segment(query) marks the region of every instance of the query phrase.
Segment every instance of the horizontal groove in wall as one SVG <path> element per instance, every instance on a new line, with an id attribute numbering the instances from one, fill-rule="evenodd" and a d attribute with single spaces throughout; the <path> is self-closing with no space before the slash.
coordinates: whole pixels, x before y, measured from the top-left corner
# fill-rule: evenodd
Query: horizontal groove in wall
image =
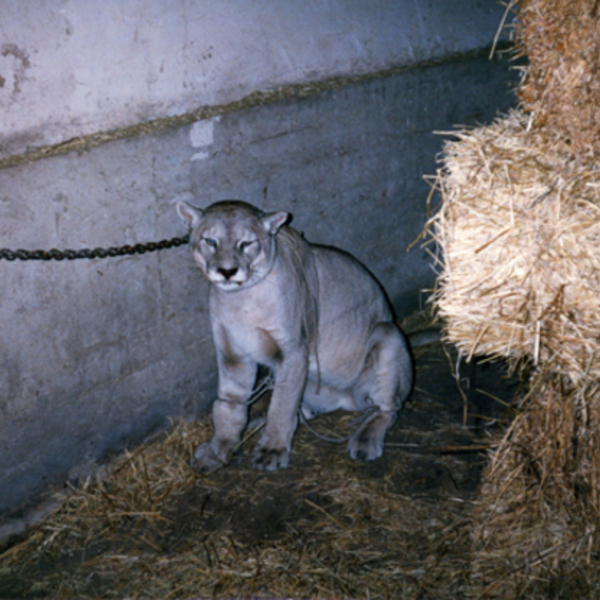
<path id="1" fill-rule="evenodd" d="M 440 59 L 392 67 L 380 71 L 351 76 L 332 77 L 317 81 L 300 84 L 291 84 L 268 91 L 256 91 L 239 100 L 221 105 L 200 107 L 194 111 L 170 117 L 165 117 L 129 126 L 73 138 L 60 144 L 41 146 L 20 154 L 13 155 L 0 159 L 0 170 L 47 158 L 72 152 L 84 152 L 113 141 L 156 133 L 171 128 L 185 126 L 195 122 L 237 111 L 282 101 L 312 97 L 329 91 L 391 77 L 404 72 L 438 66 L 462 60 L 491 56 L 492 45 L 476 51 L 448 55 Z M 507 42 L 501 42 L 492 49 L 495 53 L 507 52 L 512 46 Z"/>

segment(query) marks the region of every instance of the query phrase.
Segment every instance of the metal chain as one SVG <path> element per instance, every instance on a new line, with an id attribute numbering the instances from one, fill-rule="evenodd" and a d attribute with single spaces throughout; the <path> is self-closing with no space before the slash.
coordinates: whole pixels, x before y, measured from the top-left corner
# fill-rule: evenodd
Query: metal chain
<path id="1" fill-rule="evenodd" d="M 28 250 L 22 249 L 12 250 L 5 248 L 0 248 L 0 259 L 12 261 L 17 260 L 43 260 L 47 261 L 52 260 L 65 260 L 104 258 L 147 253 L 179 246 L 189 243 L 189 234 L 182 237 L 177 237 L 156 242 L 140 243 L 133 245 L 125 245 L 120 247 L 98 248 L 91 249 L 87 248 L 76 250 L 71 249 L 59 250 L 55 249 L 45 250 Z"/>

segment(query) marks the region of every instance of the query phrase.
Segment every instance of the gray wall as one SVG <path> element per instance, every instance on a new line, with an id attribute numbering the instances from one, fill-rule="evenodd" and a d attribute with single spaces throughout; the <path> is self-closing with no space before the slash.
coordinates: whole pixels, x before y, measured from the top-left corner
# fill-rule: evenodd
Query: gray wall
<path id="1" fill-rule="evenodd" d="M 457 53 L 468 52 L 490 44 L 504 10 L 496 0 L 394 0 L 248 0 L 54 0 L 0 1 L 0 156 L 22 152 L 31 146 L 60 143 L 77 136 L 133 125 L 142 121 L 190 112 L 201 106 L 225 104 L 240 99 L 257 90 L 267 90 L 291 84 L 312 82 L 328 77 L 371 73 L 397 65 L 412 65 Z"/>
<path id="2" fill-rule="evenodd" d="M 294 224 L 312 241 L 333 244 L 350 251 L 369 266 L 386 287 L 398 311 L 404 314 L 420 306 L 421 290 L 434 282 L 430 261 L 422 248 L 405 251 L 423 227 L 428 190 L 422 174 L 434 173 L 441 139 L 432 132 L 463 124 L 488 121 L 513 103 L 508 64 L 479 54 L 455 56 L 460 21 L 469 13 L 478 18 L 465 27 L 473 49 L 490 44 L 502 12 L 483 3 L 462 1 L 461 19 L 442 2 L 397 2 L 391 16 L 386 2 L 365 13 L 363 2 L 328 2 L 329 26 L 341 27 L 334 18 L 339 10 L 348 29 L 324 33 L 320 24 L 311 39 L 309 11 L 295 33 L 295 62 L 305 66 L 286 75 L 295 82 L 312 81 L 308 94 L 295 86 L 278 96 L 289 99 L 247 107 L 222 108 L 219 116 L 186 125 L 146 129 L 146 133 L 67 153 L 55 147 L 44 160 L 15 161 L 0 171 L 0 246 L 33 248 L 110 246 L 161 239 L 185 233 L 172 204 L 182 198 L 201 206 L 223 198 L 241 198 L 269 209 L 286 208 L 295 214 Z M 204 412 L 214 394 L 216 372 L 206 310 L 206 285 L 192 263 L 187 246 L 142 256 L 56 263 L 0 261 L 0 359 L 4 372 L 0 384 L 0 514 L 7 518 L 50 484 L 60 483 L 72 472 L 167 425 L 169 417 L 190 417 Z M 149 99 L 125 100 L 105 82 L 112 101 L 104 113 L 95 99 L 84 111 L 79 103 L 61 106 L 56 94 L 55 109 L 67 135 L 94 133 L 94 126 L 131 124 Z M 233 98 L 260 85 L 285 87 L 285 77 L 269 81 L 269 67 L 247 49 L 247 70 L 256 67 L 256 80 L 231 81 L 217 93 L 237 55 L 227 55 L 216 72 L 212 99 Z M 297 7 L 299 3 L 277 2 L 280 22 L 264 21 L 260 36 L 237 17 L 221 27 L 232 40 L 235 30 L 269 48 L 291 43 L 278 27 L 285 16 L 289 33 L 293 20 L 281 6 Z M 56 138 L 41 106 L 41 86 L 32 119 L 20 112 L 11 122 L 16 130 L 28 135 L 34 149 Z M 217 16 L 238 3 L 188 3 L 164 2 L 163 18 L 182 24 L 192 10 L 214 10 Z M 421 49 L 412 56 L 439 58 L 438 64 L 399 68 L 409 54 L 395 45 L 416 35 L 411 17 L 421 29 Z M 81 66 L 87 64 L 54 41 L 65 34 L 57 24 L 40 44 L 39 63 L 44 65 L 52 42 Z M 146 18 L 133 14 L 115 24 L 117 39 L 130 27 L 147 31 L 153 12 Z M 361 63 L 350 51 L 360 39 L 376 39 L 381 47 Z M 22 5 L 24 23 L 49 9 L 47 2 Z M 5 149 L 9 158 L 25 150 L 14 130 Z M 330 81 L 310 77 L 340 74 L 342 63 L 354 79 Z M 171 100 L 153 104 L 151 115 L 167 116 Z M 81 16 L 85 2 L 56 2 L 65 12 L 77 7 Z M 152 55 L 163 47 L 151 38 L 142 49 Z M 45 71 L 36 82 L 54 89 L 52 77 Z M 98 54 L 87 50 L 91 70 L 99 68 Z M 142 3 L 132 2 L 124 9 L 107 2 L 115 11 L 140 9 Z M 309 38 L 307 56 L 302 56 L 301 29 Z M 111 72 L 117 81 L 128 75 L 114 63 Z M 180 90 L 172 81 L 164 89 L 176 98 Z M 57 82 L 61 82 L 68 65 L 56 69 Z M 323 64 L 313 72 L 308 67 L 321 56 Z M 126 66 L 142 59 L 125 54 Z M 180 107 L 196 98 L 182 94 Z M 104 83 L 98 82 L 93 92 L 100 97 Z M 375 69 L 395 63 L 396 68 L 383 72 Z M 300 3 L 315 12 L 321 4 Z M 265 12 L 269 2 L 256 2 Z M 13 11 L 18 3 L 2 3 Z"/>

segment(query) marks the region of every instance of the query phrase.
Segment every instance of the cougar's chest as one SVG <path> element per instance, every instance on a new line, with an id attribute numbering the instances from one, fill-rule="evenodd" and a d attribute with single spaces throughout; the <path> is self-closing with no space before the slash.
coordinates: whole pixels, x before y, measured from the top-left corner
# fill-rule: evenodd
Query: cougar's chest
<path id="1" fill-rule="evenodd" d="M 285 343 L 285 331 L 284 312 L 276 297 L 267 290 L 254 289 L 260 286 L 251 289 L 229 294 L 211 293 L 210 309 L 216 341 L 225 340 L 229 347 L 229 351 L 241 358 L 249 358 L 262 364 L 277 365 L 283 358 L 283 347 Z"/>

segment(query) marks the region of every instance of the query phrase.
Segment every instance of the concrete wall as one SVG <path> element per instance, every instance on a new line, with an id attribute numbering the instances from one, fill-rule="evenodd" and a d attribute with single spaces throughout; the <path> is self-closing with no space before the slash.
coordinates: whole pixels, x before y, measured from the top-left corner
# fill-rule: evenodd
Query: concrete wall
<path id="1" fill-rule="evenodd" d="M 455 52 L 487 47 L 493 39 L 503 8 L 486 3 L 462 0 L 452 12 L 445 1 L 372 3 L 352 2 L 154 2 L 1 2 L 4 13 L 0 96 L 5 168 L 0 169 L 0 246 L 33 248 L 110 246 L 166 238 L 185 233 L 172 204 L 181 198 L 202 205 L 224 198 L 241 198 L 270 209 L 283 208 L 293 211 L 296 225 L 312 241 L 337 245 L 356 254 L 381 280 L 401 313 L 418 308 L 422 289 L 434 283 L 430 261 L 423 248 L 405 252 L 424 224 L 427 187 L 421 176 L 435 171 L 441 138 L 432 133 L 460 123 L 485 122 L 512 104 L 508 63 L 474 53 L 457 57 Z M 4 372 L 0 382 L 0 518 L 7 518 L 51 484 L 166 425 L 169 417 L 189 417 L 203 412 L 213 397 L 216 373 L 206 310 L 206 285 L 192 263 L 187 246 L 144 256 L 58 263 L 0 261 L 0 362 Z M 114 140 L 68 153 L 63 145 L 36 153 L 34 148 L 78 136 L 98 133 L 211 103 L 228 102 L 257 91 L 282 88 L 279 101 L 216 108 L 219 116 L 194 122 L 185 112 L 165 124 L 107 136 Z M 72 80 L 86 83 L 86 94 L 65 83 Z M 414 60 L 437 58 L 437 64 L 414 65 Z M 346 80 L 322 81 L 333 74 L 347 76 Z M 286 83 L 310 83 L 303 89 Z M 31 162 L 21 153 L 33 150 Z"/>
<path id="2" fill-rule="evenodd" d="M 493 0 L 402 0 L 394 2 L 379 0 L 181 0 L 61 0 L 0 1 L 0 155 L 19 153 L 34 145 L 60 143 L 74 137 L 131 125 L 147 120 L 190 112 L 201 106 L 226 104 L 256 91 L 350 74 L 371 73 L 397 65 L 411 65 L 477 49 L 490 44 L 502 15 L 502 6 Z"/>

